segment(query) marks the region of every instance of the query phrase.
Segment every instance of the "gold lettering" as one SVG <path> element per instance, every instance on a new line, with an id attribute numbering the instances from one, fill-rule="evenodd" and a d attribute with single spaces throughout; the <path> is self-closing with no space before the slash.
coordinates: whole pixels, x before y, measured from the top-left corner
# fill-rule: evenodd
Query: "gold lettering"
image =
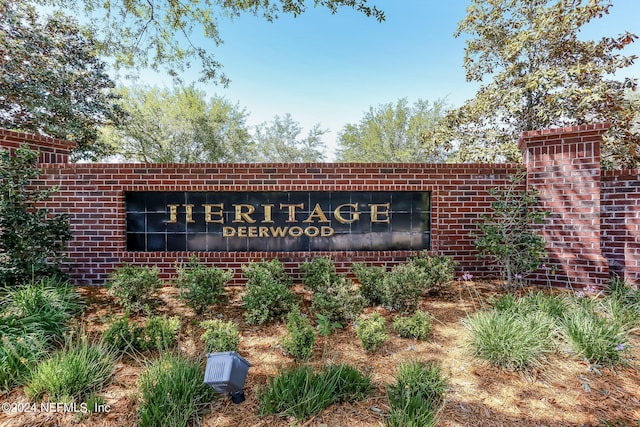
<path id="1" fill-rule="evenodd" d="M 321 236 L 324 237 L 329 237 L 333 235 L 334 233 L 334 229 L 331 227 L 326 226 L 322 226 L 321 229 Z"/>
<path id="2" fill-rule="evenodd" d="M 251 205 L 245 204 L 239 204 L 234 206 L 235 210 L 235 219 L 231 222 L 236 223 L 245 223 L 243 222 L 252 223 L 257 222 L 249 216 L 255 211 L 255 207 Z M 243 212 L 243 208 L 246 208 L 246 212 Z"/>
<path id="3" fill-rule="evenodd" d="M 256 227 L 247 227 L 248 229 L 248 236 L 249 238 L 253 238 L 258 237 L 258 228 Z"/>
<path id="4" fill-rule="evenodd" d="M 268 228 L 269 227 L 261 227 L 263 226 L 259 227 L 259 237 L 269 237 Z"/>
<path id="5" fill-rule="evenodd" d="M 293 237 L 299 237 L 303 234 L 303 230 L 302 228 L 298 226 L 294 226 L 289 229 L 289 235 Z"/>
<path id="6" fill-rule="evenodd" d="M 352 223 L 359 220 L 360 213 L 358 210 L 358 206 L 357 202 L 352 204 L 343 204 L 339 206 L 335 209 L 334 214 L 335 218 L 341 223 L 346 224 Z M 351 219 L 344 218 L 341 211 L 343 207 L 351 207 L 354 211 L 350 212 L 351 214 Z"/>
<path id="7" fill-rule="evenodd" d="M 240 237 L 247 237 L 247 227 L 238 227 L 237 230 L 237 236 Z"/>
<path id="8" fill-rule="evenodd" d="M 290 223 L 294 223 L 297 222 L 295 216 L 295 212 L 296 208 L 304 209 L 304 204 L 300 203 L 301 204 L 284 204 L 280 203 L 280 209 L 287 208 L 288 208 L 288 218 L 286 222 Z"/>
<path id="9" fill-rule="evenodd" d="M 179 205 L 177 204 L 170 204 L 166 206 L 169 210 L 169 214 L 170 218 L 167 222 L 168 223 L 176 223 L 177 221 L 177 209 Z"/>
<path id="10" fill-rule="evenodd" d="M 205 208 L 205 223 L 224 223 L 224 219 L 223 214 L 224 204 L 205 204 L 201 205 Z M 213 219 L 214 216 L 219 218 Z M 216 211 L 213 210 L 215 207 Z"/>
<path id="11" fill-rule="evenodd" d="M 386 203 L 382 204 L 368 204 L 371 208 L 371 223 L 390 223 L 390 213 L 389 211 L 390 207 L 390 203 Z M 387 217 L 385 219 L 380 219 L 379 216 Z M 386 210 L 379 210 L 379 208 L 386 208 Z"/>
<path id="12" fill-rule="evenodd" d="M 185 219 L 186 217 L 186 223 L 192 223 L 196 222 L 193 219 L 193 204 L 184 204 L 181 206 L 184 206 L 186 211 Z"/>
<path id="13" fill-rule="evenodd" d="M 260 205 L 264 208 L 264 219 L 261 223 L 273 223 L 272 216 L 272 209 L 274 205 L 272 204 L 262 204 L 264 205 Z"/>
<path id="14" fill-rule="evenodd" d="M 287 232 L 289 227 L 269 227 L 270 232 L 271 230 L 271 235 L 274 237 L 284 237 Z"/>
<path id="15" fill-rule="evenodd" d="M 223 237 L 234 237 L 235 235 L 235 229 L 232 227 L 226 226 L 224 227 L 223 228 Z"/>
<path id="16" fill-rule="evenodd" d="M 307 219 L 302 222 L 306 223 L 310 223 L 314 222 L 312 218 L 319 218 L 318 222 L 323 223 L 330 223 L 330 220 L 328 220 L 321 207 L 317 202 L 313 210 L 307 218 Z"/>
<path id="17" fill-rule="evenodd" d="M 307 227 L 304 231 L 304 234 L 309 237 L 315 237 L 319 235 L 320 231 L 320 229 L 316 227 L 312 226 L 309 226 L 311 227 Z"/>

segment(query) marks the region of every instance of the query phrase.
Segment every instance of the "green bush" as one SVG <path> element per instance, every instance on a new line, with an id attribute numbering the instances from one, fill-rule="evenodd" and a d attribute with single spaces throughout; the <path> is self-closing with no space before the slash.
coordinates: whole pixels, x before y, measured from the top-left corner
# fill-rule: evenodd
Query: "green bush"
<path id="1" fill-rule="evenodd" d="M 203 383 L 204 369 L 198 361 L 189 359 L 182 356 L 169 353 L 164 353 L 144 370 L 140 376 L 140 386 L 141 400 L 138 411 L 138 426 L 143 427 L 161 427 L 168 426 L 177 427 L 194 425 L 199 425 L 201 420 L 200 415 L 205 407 L 209 405 L 216 395 L 215 391 L 209 386 Z"/>
<path id="2" fill-rule="evenodd" d="M 545 355 L 553 349 L 555 328 L 553 319 L 544 313 L 537 311 L 522 313 L 507 311 L 490 310 L 477 313 L 467 319 L 465 323 L 471 334 L 470 344 L 474 355 L 495 365 L 514 370 L 523 370 L 539 363 Z"/>
<path id="3" fill-rule="evenodd" d="M 87 396 L 100 390 L 112 378 L 117 358 L 113 350 L 100 343 L 91 344 L 84 337 L 71 342 L 62 349 L 54 353 L 47 359 L 42 360 L 35 368 L 29 382 L 24 391 L 29 398 L 39 402 L 46 393 L 50 402 L 83 402 Z"/>
<path id="4" fill-rule="evenodd" d="M 136 312 L 144 311 L 149 312 L 152 305 L 157 298 L 157 291 L 161 284 L 159 277 L 159 271 L 157 267 L 152 268 L 125 264 L 111 272 L 107 285 L 108 293 L 116 298 L 116 299 L 125 309 Z"/>
<path id="5" fill-rule="evenodd" d="M 448 383 L 439 366 L 434 363 L 414 362 L 401 363 L 396 376 L 396 383 L 387 387 L 387 395 L 391 409 L 389 415 L 389 425 L 396 427 L 427 427 L 436 425 L 438 411 L 443 406 L 444 396 L 448 388 Z"/>
<path id="6" fill-rule="evenodd" d="M 172 317 L 160 316 L 152 316 L 145 323 L 143 339 L 141 341 L 140 345 L 143 350 L 167 350 L 171 348 L 176 344 L 181 325 L 180 319 L 176 316 Z"/>
<path id="7" fill-rule="evenodd" d="M 200 339 L 205 343 L 205 350 L 207 353 L 237 351 L 240 339 L 240 337 L 237 325 L 231 321 L 227 322 L 223 322 L 222 320 L 215 319 L 201 322 L 200 326 L 205 330 Z"/>
<path id="8" fill-rule="evenodd" d="M 311 356 L 316 339 L 315 332 L 308 318 L 301 314 L 297 306 L 288 315 L 288 320 L 287 325 L 288 335 L 284 337 L 282 341 L 283 347 L 295 360 L 307 360 Z"/>
<path id="9" fill-rule="evenodd" d="M 409 262 L 420 268 L 423 272 L 423 290 L 428 291 L 433 291 L 438 292 L 444 288 L 454 279 L 455 269 L 458 264 L 456 261 L 449 257 L 441 255 L 429 256 L 425 251 L 409 258 Z"/>
<path id="10" fill-rule="evenodd" d="M 383 304 L 391 309 L 401 312 L 411 312 L 415 311 L 418 305 L 419 299 L 425 288 L 426 277 L 423 269 L 412 263 L 407 263 L 394 266 L 384 277 L 383 282 L 384 291 L 383 300 Z"/>
<path id="11" fill-rule="evenodd" d="M 360 285 L 360 293 L 367 301 L 369 306 L 373 306 L 382 304 L 384 300 L 384 279 L 386 272 L 385 268 L 380 266 L 368 266 L 363 263 L 355 263 L 351 265 L 351 270 L 356 278 Z"/>
<path id="12" fill-rule="evenodd" d="M 625 330 L 619 324 L 600 315 L 593 309 L 583 306 L 577 306 L 568 313 L 563 322 L 562 327 L 563 335 L 577 354 L 583 357 L 593 364 L 613 365 L 624 362 L 628 349 L 628 338 Z"/>
<path id="13" fill-rule="evenodd" d="M 300 269 L 302 273 L 302 282 L 305 287 L 315 292 L 326 288 L 331 285 L 333 279 L 336 275 L 336 271 L 335 266 L 331 258 L 325 257 L 312 259 L 312 261 L 301 264 Z"/>
<path id="14" fill-rule="evenodd" d="M 242 298 L 246 318 L 249 323 L 256 324 L 262 324 L 269 321 L 282 318 L 292 309 L 296 302 L 296 295 L 290 290 L 291 278 L 287 276 L 282 265 L 278 260 L 254 262 L 242 267 L 243 273 L 247 279 L 246 291 Z"/>
<path id="15" fill-rule="evenodd" d="M 203 313 L 210 306 L 222 302 L 226 300 L 224 293 L 225 292 L 224 285 L 233 278 L 233 273 L 231 270 L 225 271 L 215 267 L 207 267 L 201 264 L 196 257 L 190 259 L 187 264 L 176 268 L 178 275 L 176 281 L 179 291 L 180 298 L 199 315 Z"/>
<path id="16" fill-rule="evenodd" d="M 386 321 L 383 316 L 376 312 L 373 313 L 373 314 L 367 317 L 364 316 L 359 318 L 356 325 L 356 333 L 361 342 L 363 347 L 366 351 L 373 352 L 377 350 L 389 337 L 386 331 Z"/>
<path id="17" fill-rule="evenodd" d="M 337 322 L 346 322 L 354 320 L 364 309 L 366 302 L 360 294 L 352 281 L 343 275 L 336 275 L 331 279 L 331 283 L 325 288 L 318 289 L 313 296 L 311 310 L 316 313 L 326 316 L 330 321 Z"/>
<path id="18" fill-rule="evenodd" d="M 407 338 L 414 338 L 420 340 L 425 340 L 428 338 L 432 328 L 431 323 L 431 316 L 426 312 L 418 310 L 411 317 L 396 317 L 393 322 L 393 326 L 400 337 Z"/>
<path id="19" fill-rule="evenodd" d="M 316 374 L 310 366 L 302 365 L 297 365 L 280 371 L 275 377 L 267 379 L 267 385 L 257 393 L 262 414 L 274 414 L 291 416 L 300 422 L 320 413 L 324 409 L 337 402 L 350 402 L 363 399 L 367 396 L 371 388 L 371 382 L 370 378 L 349 365 L 332 365 L 323 368 Z"/>
<path id="20" fill-rule="evenodd" d="M 141 345 L 144 339 L 144 328 L 131 322 L 130 322 L 130 321 L 128 312 L 124 317 L 116 320 L 109 325 L 103 334 L 103 342 L 108 346 L 119 352 L 136 351 L 141 349 Z"/>
<path id="21" fill-rule="evenodd" d="M 39 176 L 41 171 L 38 167 L 38 153 L 24 145 L 14 150 L 13 156 L 9 150 L 0 150 L 0 231 L 0 283 L 12 286 L 25 282 L 35 277 L 50 276 L 59 273 L 58 267 L 67 244 L 71 237 L 67 215 L 54 215 L 46 208 L 42 207 L 42 202 L 50 198 L 52 194 L 58 191 L 57 187 L 43 189 L 31 185 Z"/>

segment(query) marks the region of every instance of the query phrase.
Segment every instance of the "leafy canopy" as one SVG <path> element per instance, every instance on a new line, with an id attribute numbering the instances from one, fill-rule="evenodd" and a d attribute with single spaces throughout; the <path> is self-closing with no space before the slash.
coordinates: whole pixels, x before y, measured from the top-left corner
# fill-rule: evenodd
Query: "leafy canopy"
<path id="1" fill-rule="evenodd" d="M 222 42 L 218 22 L 221 18 L 234 18 L 248 13 L 272 21 L 285 14 L 296 16 L 306 12 L 310 4 L 326 8 L 335 14 L 342 8 L 350 8 L 383 22 L 384 13 L 366 0 L 316 0 L 312 2 L 303 0 L 78 0 L 28 0 L 39 4 L 62 8 L 74 14 L 79 12 L 90 19 L 93 32 L 101 42 L 99 46 L 103 54 L 114 58 L 116 67 L 149 67 L 155 70 L 163 68 L 170 75 L 177 76 L 178 72 L 192 66 L 191 61 L 196 60 L 202 68 L 201 80 L 211 80 L 227 84 L 228 78 L 219 72 L 222 66 L 216 59 L 211 44 L 218 47 Z M 198 45 L 195 39 L 202 36 L 206 39 L 206 44 Z"/>
<path id="2" fill-rule="evenodd" d="M 636 88 L 636 80 L 615 81 L 609 79 L 615 72 L 633 64 L 635 57 L 621 55 L 621 51 L 636 39 L 636 35 L 627 32 L 618 36 L 586 41 L 579 39 L 579 31 L 587 23 L 608 13 L 612 3 L 604 0 L 472 0 L 467 15 L 460 23 L 456 35 L 468 34 L 464 62 L 467 80 L 485 82 L 475 96 L 461 107 L 448 113 L 438 131 L 426 137 L 459 145 L 456 161 L 519 161 L 520 155 L 516 145 L 519 135 L 524 131 L 605 121 L 611 122 L 611 128 L 604 142 L 603 155 L 607 165 L 628 166 L 636 164 L 640 158 L 639 150 L 640 135 L 634 126 L 640 106 L 637 98 L 629 97 L 625 91 Z"/>
<path id="3" fill-rule="evenodd" d="M 356 162 L 432 162 L 444 160 L 443 153 L 435 147 L 430 147 L 422 143 L 421 135 L 433 129 L 443 115 L 446 105 L 445 100 L 438 100 L 433 103 L 420 99 L 411 106 L 405 97 L 394 103 L 382 104 L 376 107 L 371 107 L 358 124 L 346 124 L 339 136 L 339 146 L 337 152 L 337 161 Z"/>
<path id="4" fill-rule="evenodd" d="M 100 58 L 96 49 L 96 42 L 89 33 L 73 19 L 61 14 L 55 14 L 44 21 L 40 20 L 34 8 L 28 6 L 23 2 L 0 1 L 0 127 L 47 135 L 77 142 L 76 156 L 92 158 L 105 152 L 106 147 L 96 144 L 98 128 L 105 124 L 118 122 L 124 117 L 117 104 L 117 98 L 111 90 L 115 86 L 105 71 L 106 65 Z"/>

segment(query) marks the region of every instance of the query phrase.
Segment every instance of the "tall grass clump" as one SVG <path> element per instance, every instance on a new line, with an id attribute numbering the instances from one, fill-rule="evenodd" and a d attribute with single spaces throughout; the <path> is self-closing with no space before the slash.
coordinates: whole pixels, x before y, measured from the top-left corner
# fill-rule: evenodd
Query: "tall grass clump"
<path id="1" fill-rule="evenodd" d="M 48 358 L 43 360 L 37 364 L 25 389 L 25 393 L 31 400 L 40 401 L 46 395 L 49 401 L 56 402 L 80 402 L 93 393 L 99 392 L 101 388 L 107 384 L 113 374 L 117 357 L 114 351 L 102 343 L 90 343 L 85 336 L 74 339 L 70 339 L 64 348 L 55 352 Z"/>
<path id="2" fill-rule="evenodd" d="M 531 311 L 523 314 L 512 311 L 499 311 L 494 309 L 477 313 L 468 318 L 465 323 L 471 333 L 470 340 L 470 347 L 475 356 L 487 361 L 494 365 L 513 370 L 522 370 L 527 369 L 541 362 L 547 352 L 552 351 L 554 344 L 553 338 L 555 329 L 553 321 L 547 314 L 536 311 Z"/>
<path id="3" fill-rule="evenodd" d="M 140 266 L 126 264 L 114 270 L 109 276 L 107 284 L 107 291 L 112 296 L 127 310 L 134 312 L 145 312 L 149 313 L 157 298 L 158 294 L 158 290 L 162 284 L 159 278 L 159 269 L 155 267 Z"/>
<path id="4" fill-rule="evenodd" d="M 181 265 L 176 268 L 178 275 L 176 280 L 176 284 L 179 289 L 179 297 L 199 315 L 212 305 L 226 301 L 224 285 L 233 278 L 233 274 L 232 270 L 224 270 L 214 267 L 207 267 L 199 262 L 198 258 L 192 257 L 186 265 Z"/>
<path id="5" fill-rule="evenodd" d="M 438 413 L 444 403 L 444 396 L 448 388 L 448 381 L 437 364 L 418 361 L 404 362 L 399 366 L 396 376 L 396 383 L 387 387 L 387 395 L 391 409 L 389 413 L 388 424 L 393 427 L 427 427 L 436 425 Z"/>
<path id="6" fill-rule="evenodd" d="M 180 355 L 169 353 L 164 353 L 144 370 L 140 376 L 140 386 L 141 400 L 137 414 L 139 427 L 162 427 L 166 426 L 179 427 L 186 427 L 194 424 L 199 425 L 201 418 L 201 414 L 205 408 L 216 397 L 216 392 L 209 386 L 203 383 L 204 369 L 199 362 Z"/>
<path id="7" fill-rule="evenodd" d="M 324 409 L 337 402 L 350 402 L 361 400 L 367 396 L 371 389 L 371 382 L 370 378 L 349 365 L 333 365 L 325 366 L 316 373 L 311 366 L 304 365 L 296 365 L 281 371 L 274 377 L 268 379 L 265 387 L 258 392 L 261 414 L 277 414 L 283 416 L 291 416 L 300 422 L 318 414 Z"/>

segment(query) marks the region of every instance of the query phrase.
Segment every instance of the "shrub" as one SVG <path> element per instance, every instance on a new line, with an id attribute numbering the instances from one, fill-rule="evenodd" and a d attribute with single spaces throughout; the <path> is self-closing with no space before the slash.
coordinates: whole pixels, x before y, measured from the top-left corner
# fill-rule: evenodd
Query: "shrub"
<path id="1" fill-rule="evenodd" d="M 198 361 L 189 359 L 182 356 L 169 353 L 165 353 L 158 359 L 150 364 L 140 375 L 140 392 L 142 397 L 138 411 L 139 427 L 170 426 L 174 427 L 187 426 L 194 424 L 199 425 L 202 409 L 211 403 L 216 394 L 214 390 L 203 382 L 204 370 Z"/>
<path id="2" fill-rule="evenodd" d="M 387 387 L 387 395 L 391 409 L 389 415 L 389 426 L 418 427 L 435 426 L 437 419 L 437 414 L 444 401 L 444 395 L 448 388 L 448 383 L 439 366 L 434 363 L 427 363 L 416 361 L 401 364 L 396 375 L 396 383 Z"/>
<path id="3" fill-rule="evenodd" d="M 301 314 L 297 306 L 288 315 L 288 320 L 287 325 L 288 335 L 284 337 L 282 343 L 285 350 L 296 360 L 307 360 L 311 355 L 316 339 L 314 330 L 308 318 Z"/>
<path id="4" fill-rule="evenodd" d="M 38 178 L 41 171 L 38 167 L 38 153 L 23 145 L 15 150 L 13 155 L 7 150 L 0 150 L 0 231 L 0 284 L 16 285 L 35 277 L 49 276 L 58 272 L 58 266 L 71 235 L 67 215 L 52 215 L 47 208 L 42 207 L 40 202 L 47 200 L 54 193 L 58 191 L 57 187 L 42 189 L 30 185 Z"/>
<path id="5" fill-rule="evenodd" d="M 396 317 L 393 322 L 393 326 L 400 337 L 407 338 L 414 338 L 420 340 L 426 340 L 431 332 L 431 316 L 426 312 L 422 311 L 418 311 L 409 317 Z"/>
<path id="6" fill-rule="evenodd" d="M 151 305 L 157 297 L 157 289 L 161 286 L 161 282 L 158 276 L 160 272 L 156 266 L 152 268 L 125 264 L 113 271 L 110 275 L 107 285 L 109 294 L 115 297 L 118 301 L 125 309 L 136 312 L 145 311 L 150 311 Z"/>
<path id="7" fill-rule="evenodd" d="M 412 312 L 416 310 L 420 297 L 424 290 L 425 277 L 424 272 L 421 268 L 411 262 L 394 266 L 384 277 L 383 282 L 384 290 L 383 303 L 391 309 L 401 312 Z"/>
<path id="8" fill-rule="evenodd" d="M 232 322 L 224 322 L 217 319 L 200 322 L 200 326 L 205 329 L 200 339 L 205 343 L 205 350 L 207 353 L 216 352 L 220 352 L 237 351 L 240 339 L 238 328 L 236 324 Z"/>
<path id="9" fill-rule="evenodd" d="M 519 370 L 526 369 L 540 362 L 545 353 L 549 352 L 553 347 L 554 324 L 552 319 L 547 315 L 540 312 L 533 312 L 522 314 L 517 312 L 492 310 L 477 313 L 469 318 L 465 322 L 471 333 L 470 344 L 474 355 L 491 363 L 508 369 Z"/>
<path id="10" fill-rule="evenodd" d="M 130 322 L 128 312 L 124 317 L 116 320 L 109 325 L 103 334 L 103 342 L 111 348 L 120 352 L 140 350 L 144 337 L 144 328 Z"/>
<path id="11" fill-rule="evenodd" d="M 303 365 L 297 365 L 281 371 L 274 377 L 267 380 L 267 384 L 258 394 L 262 414 L 275 414 L 292 416 L 301 422 L 310 417 L 316 415 L 329 406 L 337 402 L 361 400 L 370 392 L 371 386 L 370 378 L 349 365 L 335 365 L 324 367 L 316 374 L 311 367 Z"/>
<path id="12" fill-rule="evenodd" d="M 563 334 L 565 338 L 571 345 L 575 352 L 593 364 L 615 365 L 624 361 L 628 347 L 626 331 L 617 323 L 601 316 L 594 310 L 583 306 L 577 306 L 567 314 L 562 325 Z"/>
<path id="13" fill-rule="evenodd" d="M 363 347 L 366 351 L 373 352 L 379 348 L 388 338 L 388 335 L 386 331 L 386 322 L 383 316 L 376 312 L 368 317 L 360 317 L 356 325 L 356 333 L 361 342 Z"/>
<path id="14" fill-rule="evenodd" d="M 331 282 L 325 289 L 320 289 L 314 293 L 312 300 L 312 311 L 323 315 L 333 322 L 345 322 L 353 320 L 362 312 L 366 303 L 364 299 L 358 292 L 352 280 L 349 279 L 343 275 L 337 275 L 332 278 Z"/>
<path id="15" fill-rule="evenodd" d="M 221 269 L 213 267 L 207 267 L 201 264 L 197 258 L 193 257 L 189 261 L 185 266 L 181 266 L 176 268 L 178 275 L 176 283 L 180 290 L 179 295 L 182 300 L 198 314 L 202 314 L 210 305 L 216 304 L 225 301 L 224 286 L 227 282 L 233 278 L 233 273 L 231 270 L 225 271 Z"/>
<path id="16" fill-rule="evenodd" d="M 37 364 L 29 382 L 25 389 L 25 394 L 32 400 L 40 401 L 46 393 L 50 402 L 61 402 L 83 401 L 86 397 L 99 390 L 111 379 L 117 358 L 114 351 L 101 343 L 90 344 L 86 338 L 81 338 L 66 345 L 63 349 L 56 352 L 46 359 Z"/>
<path id="17" fill-rule="evenodd" d="M 360 284 L 360 293 L 367 301 L 369 306 L 379 305 L 383 303 L 384 299 L 384 279 L 386 272 L 385 268 L 380 266 L 368 266 L 363 263 L 355 263 L 351 265 L 351 270 Z"/>
<path id="18" fill-rule="evenodd" d="M 336 271 L 335 266 L 331 258 L 323 257 L 313 259 L 312 261 L 303 263 L 300 267 L 302 274 L 302 282 L 305 287 L 315 292 L 326 288 L 331 285 L 333 279 L 336 275 Z"/>
<path id="19" fill-rule="evenodd" d="M 166 316 L 152 316 L 145 323 L 143 338 L 140 345 L 143 350 L 167 350 L 174 346 L 177 341 L 178 336 L 181 325 L 180 319 L 176 316 L 167 318 Z"/>
<path id="20" fill-rule="evenodd" d="M 243 273 L 247 279 L 246 291 L 242 299 L 245 310 L 245 317 L 249 323 L 262 324 L 272 320 L 281 318 L 287 314 L 295 304 L 296 297 L 289 287 L 291 280 L 286 274 L 282 265 L 278 260 L 255 262 L 243 267 Z"/>
<path id="21" fill-rule="evenodd" d="M 419 268 L 423 270 L 424 276 L 424 280 L 423 285 L 425 290 L 438 292 L 444 288 L 454 279 L 455 269 L 458 263 L 450 257 L 442 255 L 430 256 L 425 252 L 422 252 L 409 258 L 409 262 L 414 264 Z"/>
<path id="22" fill-rule="evenodd" d="M 475 237 L 475 245 L 481 256 L 492 258 L 498 266 L 509 288 L 513 288 L 520 284 L 523 276 L 539 267 L 545 254 L 545 245 L 544 238 L 536 232 L 535 224 L 541 224 L 548 213 L 537 208 L 538 203 L 536 191 L 530 189 L 520 190 L 526 178 L 526 172 L 523 171 L 511 176 L 511 183 L 506 189 L 491 188 L 488 193 L 496 199 L 491 205 L 492 211 L 491 215 L 483 215 L 483 221 L 478 224 L 480 231 Z"/>

